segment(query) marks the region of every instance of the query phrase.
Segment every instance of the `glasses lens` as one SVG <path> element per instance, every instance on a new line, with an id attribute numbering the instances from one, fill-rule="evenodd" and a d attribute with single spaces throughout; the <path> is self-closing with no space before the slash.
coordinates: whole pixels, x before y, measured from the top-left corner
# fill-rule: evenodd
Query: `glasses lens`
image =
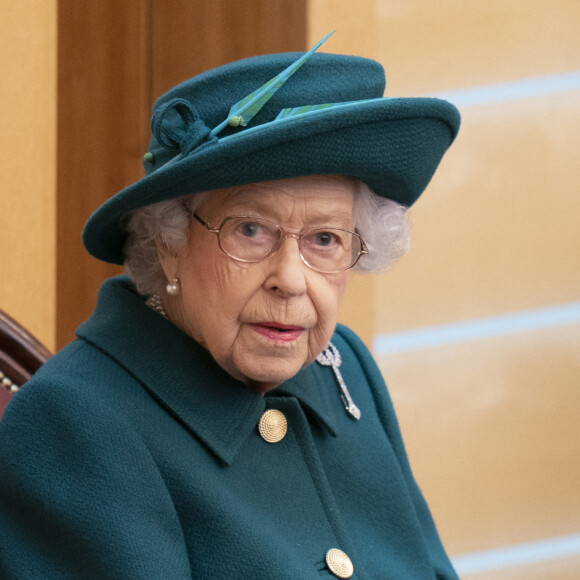
<path id="1" fill-rule="evenodd" d="M 361 250 L 361 239 L 356 233 L 341 229 L 327 228 L 321 228 L 302 234 L 300 247 L 304 260 L 313 268 L 322 272 L 331 273 L 348 269 L 356 262 Z"/>
<path id="2" fill-rule="evenodd" d="M 267 257 L 280 239 L 282 231 L 276 223 L 266 219 L 251 217 L 229 217 L 222 223 L 219 235 L 219 242 L 222 249 L 232 257 L 242 261 L 257 262 Z"/>

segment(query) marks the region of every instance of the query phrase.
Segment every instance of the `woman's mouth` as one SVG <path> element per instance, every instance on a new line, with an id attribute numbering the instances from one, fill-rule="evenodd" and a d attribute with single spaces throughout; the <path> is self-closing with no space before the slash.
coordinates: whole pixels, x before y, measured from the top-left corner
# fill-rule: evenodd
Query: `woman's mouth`
<path id="1" fill-rule="evenodd" d="M 251 326 L 254 330 L 263 336 L 275 342 L 281 343 L 282 342 L 291 342 L 297 339 L 304 331 L 304 327 L 292 325 L 287 325 L 275 322 L 263 322 L 261 323 L 252 323 Z"/>

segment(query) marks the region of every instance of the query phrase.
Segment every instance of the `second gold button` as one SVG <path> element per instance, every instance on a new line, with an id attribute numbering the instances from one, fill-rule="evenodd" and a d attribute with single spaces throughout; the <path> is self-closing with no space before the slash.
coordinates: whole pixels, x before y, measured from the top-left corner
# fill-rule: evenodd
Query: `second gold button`
<path id="1" fill-rule="evenodd" d="M 326 553 L 325 559 L 330 572 L 337 577 L 343 579 L 351 578 L 354 572 L 353 564 L 347 554 L 341 550 L 333 548 Z"/>
<path id="2" fill-rule="evenodd" d="M 264 440 L 270 443 L 276 443 L 283 439 L 287 431 L 287 421 L 283 413 L 275 409 L 269 409 L 263 413 L 258 426 L 260 434 Z"/>

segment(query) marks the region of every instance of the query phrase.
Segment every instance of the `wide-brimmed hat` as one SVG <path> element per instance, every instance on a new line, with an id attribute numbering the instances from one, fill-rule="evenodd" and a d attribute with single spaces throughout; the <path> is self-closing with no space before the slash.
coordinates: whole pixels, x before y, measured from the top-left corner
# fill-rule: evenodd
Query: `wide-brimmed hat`
<path id="1" fill-rule="evenodd" d="M 313 49 L 307 53 L 272 54 L 240 60 L 203 73 L 178 85 L 157 100 L 153 107 L 152 134 L 148 150 L 144 157 L 146 176 L 106 201 L 89 219 L 83 233 L 84 245 L 93 256 L 107 262 L 123 264 L 126 233 L 124 226 L 128 213 L 136 208 L 188 194 L 257 182 L 311 175 L 335 174 L 353 176 L 368 184 L 376 193 L 407 206 L 412 205 L 426 188 L 443 155 L 455 138 L 461 121 L 457 109 L 446 101 L 429 98 L 383 98 L 385 79 L 382 66 L 375 61 L 359 57 L 321 53 L 312 54 Z"/>

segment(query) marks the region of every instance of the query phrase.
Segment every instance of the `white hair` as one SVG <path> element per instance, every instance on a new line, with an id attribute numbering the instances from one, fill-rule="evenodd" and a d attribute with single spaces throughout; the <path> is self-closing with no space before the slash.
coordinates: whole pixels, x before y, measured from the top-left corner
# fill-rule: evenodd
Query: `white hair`
<path id="1" fill-rule="evenodd" d="M 354 209 L 355 213 L 355 227 L 362 237 L 369 251 L 368 255 L 363 255 L 354 269 L 366 271 L 383 271 L 394 264 L 409 249 L 409 227 L 407 219 L 406 207 L 390 199 L 377 195 L 364 183 L 359 181 L 358 190 L 355 195 Z"/>
<path id="2" fill-rule="evenodd" d="M 124 267 L 141 295 L 149 296 L 158 291 L 167 281 L 158 259 L 157 244 L 161 244 L 171 251 L 175 251 L 186 243 L 193 212 L 203 204 L 209 193 L 204 192 L 176 198 L 139 208 L 129 214 L 127 224 L 128 237 L 124 250 L 126 258 Z M 392 200 L 375 194 L 365 183 L 355 180 L 356 186 L 354 209 L 356 230 L 362 237 L 369 251 L 369 255 L 363 255 L 354 269 L 368 271 L 381 271 L 389 267 L 406 252 L 409 246 L 409 231 L 406 215 L 406 208 Z"/>

